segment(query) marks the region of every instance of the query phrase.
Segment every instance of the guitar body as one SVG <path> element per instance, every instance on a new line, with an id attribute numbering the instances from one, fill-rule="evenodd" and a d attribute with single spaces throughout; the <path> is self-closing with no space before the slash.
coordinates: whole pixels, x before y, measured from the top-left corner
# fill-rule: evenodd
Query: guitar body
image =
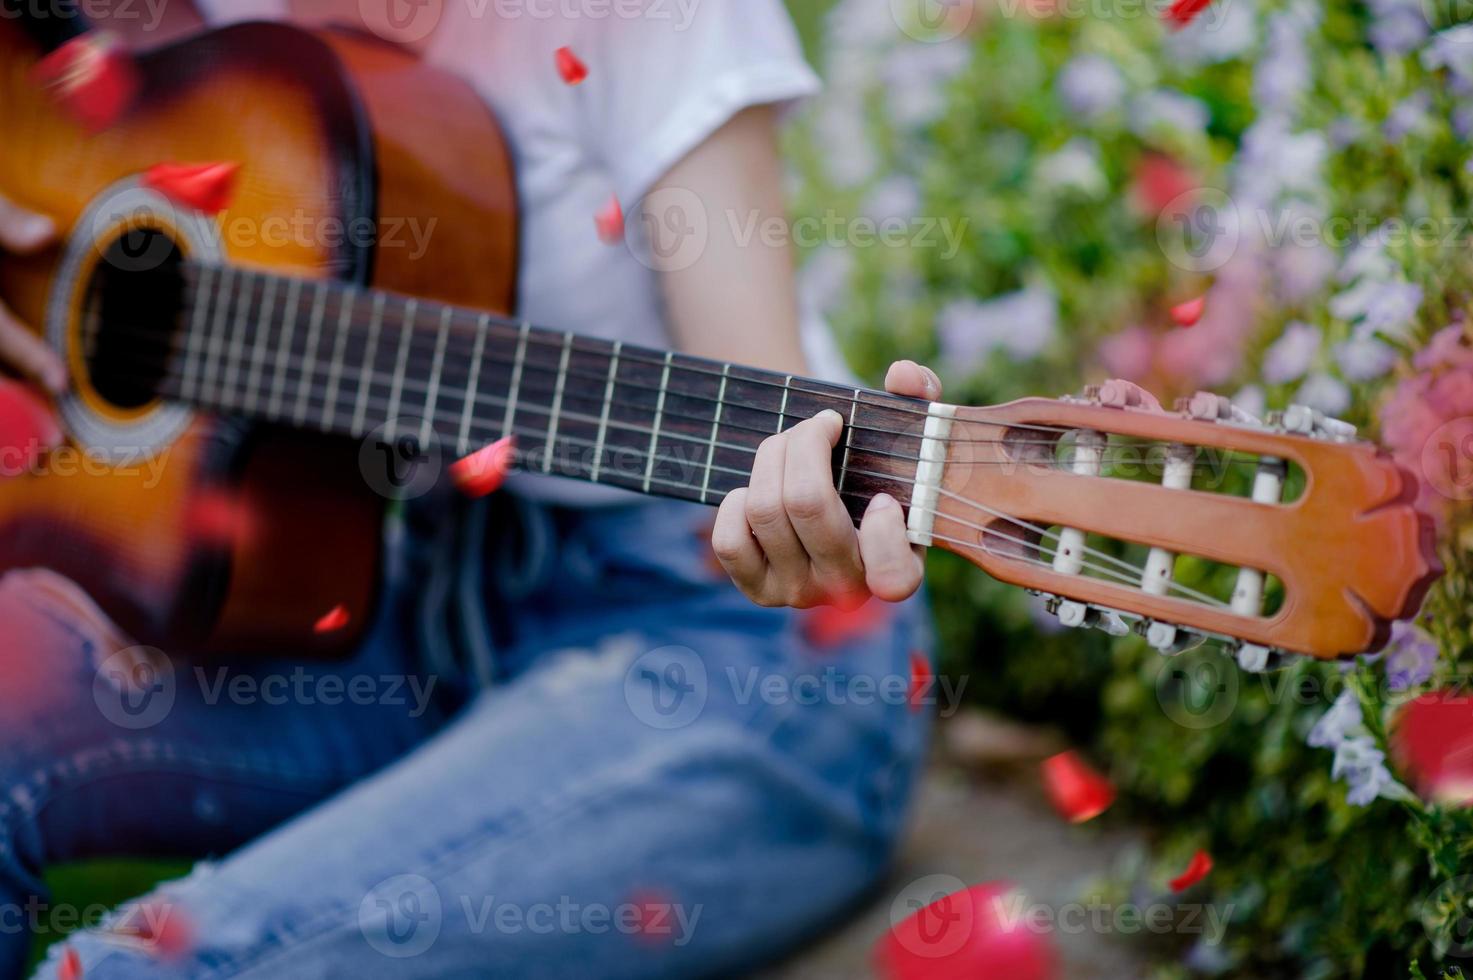
<path id="1" fill-rule="evenodd" d="M 139 56 L 143 95 L 129 114 L 102 134 L 90 135 L 62 115 L 30 74 L 39 54 L 12 24 L 0 22 L 0 190 L 19 204 L 46 214 L 74 236 L 88 232 L 94 201 L 162 162 L 235 162 L 241 169 L 226 210 L 206 220 L 224 263 L 311 279 L 331 278 L 503 314 L 514 306 L 517 262 L 516 194 L 509 155 L 489 110 L 467 85 L 377 41 L 335 32 L 313 33 L 282 25 L 246 23 Z M 132 635 L 153 646 L 214 655 L 257 653 L 336 655 L 352 649 L 375 604 L 384 498 L 372 491 L 360 468 L 358 443 L 194 414 L 170 432 L 164 405 L 114 405 L 98 391 L 79 355 L 73 357 L 73 407 L 109 436 L 105 454 L 69 425 L 72 442 L 34 474 L 0 480 L 0 570 L 47 566 L 75 580 Z M 60 249 L 26 259 L 0 259 L 0 295 L 25 321 L 50 332 L 82 330 L 82 302 L 69 309 L 66 277 L 76 275 Z M 350 613 L 350 627 L 318 636 L 313 624 L 339 604 Z"/>

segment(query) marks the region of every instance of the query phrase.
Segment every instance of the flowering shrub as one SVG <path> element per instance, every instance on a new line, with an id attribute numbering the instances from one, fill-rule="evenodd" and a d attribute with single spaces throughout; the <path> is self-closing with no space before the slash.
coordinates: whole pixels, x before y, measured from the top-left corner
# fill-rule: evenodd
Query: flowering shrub
<path id="1" fill-rule="evenodd" d="M 933 561 L 934 602 L 950 670 L 988 673 L 985 698 L 1017 714 L 1056 722 L 1108 758 L 1122 804 L 1159 828 L 1149 867 L 1116 887 L 1159 887 L 1200 848 L 1216 860 L 1206 885 L 1232 918 L 1225 942 L 1162 950 L 1161 975 L 1438 976 L 1472 953 L 1466 922 L 1473 909 L 1473 779 L 1429 781 L 1422 759 L 1473 748 L 1473 704 L 1461 690 L 1473 667 L 1468 610 L 1473 487 L 1473 355 L 1463 325 L 1473 282 L 1473 31 L 1432 0 L 1324 4 L 1303 0 L 1221 0 L 1174 33 L 1149 4 L 1016 0 L 897 3 L 840 0 L 827 20 L 821 57 L 830 83 L 794 135 L 800 210 L 894 229 L 889 246 L 815 249 L 801 273 L 805 302 L 829 317 L 859 369 L 876 376 L 891 357 L 928 355 L 947 380 L 949 399 L 982 403 L 1072 390 L 1113 375 L 1132 378 L 1167 398 L 1205 387 L 1231 394 L 1251 414 L 1302 402 L 1376 434 L 1423 482 L 1422 499 L 1436 516 L 1447 571 L 1415 625 L 1398 626 L 1388 650 L 1340 666 L 1298 661 L 1279 674 L 1248 675 L 1211 650 L 1164 660 L 1136 639 L 1061 632 L 1028 596 L 992 583 L 946 555 Z M 1432 746 L 1410 744 L 1409 710 L 1460 702 Z M 920 231 L 938 220 L 959 226 L 954 248 Z"/>

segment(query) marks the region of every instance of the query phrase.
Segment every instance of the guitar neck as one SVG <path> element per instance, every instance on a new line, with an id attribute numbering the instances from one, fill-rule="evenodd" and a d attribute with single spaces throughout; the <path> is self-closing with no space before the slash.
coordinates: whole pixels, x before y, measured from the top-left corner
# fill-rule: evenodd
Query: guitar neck
<path id="1" fill-rule="evenodd" d="M 153 391 L 211 412 L 238 414 L 282 425 L 360 439 L 411 440 L 459 457 L 504 437 L 516 437 L 517 468 L 714 505 L 732 490 L 748 484 L 756 448 L 764 439 L 828 408 L 847 421 L 833 460 L 836 486 L 856 519 L 875 493 L 886 492 L 908 505 L 926 419 L 926 405 L 888 394 L 545 329 L 451 306 L 326 281 L 293 279 L 249 270 L 186 263 L 180 268 L 183 284 L 179 328 L 141 338 L 160 378 Z"/>

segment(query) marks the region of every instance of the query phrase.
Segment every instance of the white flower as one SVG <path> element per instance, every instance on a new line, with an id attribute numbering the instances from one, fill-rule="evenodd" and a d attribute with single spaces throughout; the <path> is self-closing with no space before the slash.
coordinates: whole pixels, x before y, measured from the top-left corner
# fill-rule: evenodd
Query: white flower
<path id="1" fill-rule="evenodd" d="M 816 136 L 823 149 L 823 157 L 829 178 L 837 187 L 848 188 L 865 183 L 872 178 L 880 164 L 869 134 L 861 100 L 848 92 L 824 99 L 814 120 Z"/>
<path id="2" fill-rule="evenodd" d="M 907 221 L 914 218 L 921 210 L 921 193 L 915 181 L 905 174 L 891 174 L 883 179 L 870 190 L 863 204 L 864 213 L 876 222 L 899 218 Z"/>
<path id="3" fill-rule="evenodd" d="M 1265 381 L 1272 384 L 1281 384 L 1303 376 L 1309 369 L 1321 345 L 1321 336 L 1317 328 L 1296 320 L 1287 325 L 1282 335 L 1265 351 L 1262 374 Z"/>
<path id="4" fill-rule="evenodd" d="M 985 301 L 967 299 L 953 301 L 940 311 L 937 321 L 938 338 L 946 369 L 962 376 L 978 370 L 992 350 L 1000 348 L 1017 359 L 1037 357 L 1052 340 L 1057 330 L 1057 302 L 1052 292 L 1036 285 Z"/>
<path id="5" fill-rule="evenodd" d="M 1221 62 L 1243 56 L 1257 41 L 1257 13 L 1255 4 L 1244 0 L 1234 2 L 1211 6 L 1184 28 L 1169 37 L 1167 43 L 1173 56 L 1183 64 L 1195 66 Z"/>
<path id="6" fill-rule="evenodd" d="M 1091 198 L 1102 198 L 1108 190 L 1108 181 L 1100 165 L 1098 147 L 1093 141 L 1075 137 L 1057 151 L 1039 160 L 1035 170 L 1035 177 L 1044 191 L 1072 190 Z"/>
<path id="7" fill-rule="evenodd" d="M 871 51 L 902 35 L 889 3 L 878 3 L 873 0 L 842 0 L 829 13 L 826 20 L 826 40 L 831 56 L 837 59 L 860 52 Z"/>
<path id="8" fill-rule="evenodd" d="M 1268 21 L 1268 38 L 1263 56 L 1255 66 L 1253 80 L 1254 97 L 1262 112 L 1289 111 L 1295 108 L 1300 97 L 1308 88 L 1312 79 L 1312 70 L 1304 39 L 1307 33 L 1306 16 L 1297 8 L 1275 13 Z"/>
<path id="9" fill-rule="evenodd" d="M 971 63 L 971 49 L 964 39 L 954 39 L 940 43 L 909 42 L 896 45 L 885 59 L 881 69 L 887 103 L 892 121 L 900 127 L 918 127 L 934 121 L 946 107 L 946 85 Z"/>
<path id="10" fill-rule="evenodd" d="M 1420 285 L 1397 281 L 1383 281 L 1365 276 L 1349 288 L 1332 297 L 1328 308 L 1335 318 L 1348 322 L 1359 321 L 1359 325 L 1367 332 L 1378 332 L 1395 337 L 1404 336 L 1421 306 L 1423 291 Z"/>
<path id="11" fill-rule="evenodd" d="M 1316 372 L 1307 377 L 1296 393 L 1294 401 L 1319 411 L 1328 416 L 1337 416 L 1350 407 L 1351 395 L 1347 386 L 1343 382 L 1324 372 Z"/>
<path id="12" fill-rule="evenodd" d="M 1446 68 L 1457 78 L 1465 83 L 1473 82 L 1473 25 L 1465 23 L 1435 34 L 1429 46 L 1422 50 L 1421 59 L 1423 66 L 1430 70 Z"/>
<path id="13" fill-rule="evenodd" d="M 1112 61 L 1103 56 L 1095 54 L 1082 54 L 1071 59 L 1060 72 L 1056 84 L 1058 96 L 1070 113 L 1085 121 L 1092 121 L 1120 105 L 1126 90 L 1125 80 Z"/>
<path id="14" fill-rule="evenodd" d="M 1198 133 L 1205 129 L 1210 119 L 1210 113 L 1206 105 L 1199 100 L 1171 90 L 1159 89 L 1137 95 L 1131 102 L 1129 115 L 1132 131 L 1145 139 L 1160 129 L 1175 130 L 1184 133 Z"/>
<path id="15" fill-rule="evenodd" d="M 1243 387 L 1231 397 L 1232 404 L 1247 414 L 1260 419 L 1264 416 L 1267 407 L 1265 394 L 1259 386 L 1250 384 Z"/>
<path id="16" fill-rule="evenodd" d="M 831 313 L 848 294 L 854 265 L 852 251 L 841 248 L 820 248 L 815 251 L 800 268 L 798 276 L 799 295 L 805 308 L 824 314 Z"/>
<path id="17" fill-rule="evenodd" d="M 1367 381 L 1384 376 L 1396 364 L 1397 354 L 1395 349 L 1372 337 L 1353 337 L 1352 339 L 1335 345 L 1331 350 L 1342 375 L 1350 381 Z"/>
<path id="18" fill-rule="evenodd" d="M 1320 191 L 1322 166 L 1329 152 L 1325 136 L 1317 131 L 1291 132 L 1288 120 L 1279 114 L 1259 118 L 1244 134 L 1234 173 L 1234 188 L 1249 206 L 1269 207 L 1285 194 L 1300 193 L 1313 196 Z"/>

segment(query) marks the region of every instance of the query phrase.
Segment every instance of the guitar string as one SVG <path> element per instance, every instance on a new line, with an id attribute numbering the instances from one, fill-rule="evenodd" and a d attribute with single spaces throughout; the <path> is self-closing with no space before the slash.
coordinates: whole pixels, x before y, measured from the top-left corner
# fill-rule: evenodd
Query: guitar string
<path id="1" fill-rule="evenodd" d="M 1019 468 L 1043 465 L 1050 469 L 1068 472 L 1073 458 L 1066 454 L 1063 458 L 986 459 L 982 460 L 952 459 L 947 466 Z M 561 420 L 594 424 L 642 435 L 654 435 L 654 428 L 573 411 L 564 403 L 556 413 Z M 662 418 L 676 418 L 707 427 L 715 425 L 721 430 L 735 429 L 753 433 L 765 439 L 775 434 L 770 430 L 724 421 L 672 411 L 667 407 L 661 414 Z M 685 433 L 662 427 L 660 437 L 733 451 L 755 454 L 755 447 Z M 343 391 L 329 404 L 321 388 L 314 388 L 308 395 L 307 404 L 326 410 L 331 406 L 334 417 L 356 403 L 356 394 Z M 920 462 L 920 456 L 854 443 L 851 439 L 843 445 L 854 452 L 883 456 L 905 462 Z M 1114 454 L 1107 450 L 1101 452 L 1101 463 L 1142 465 L 1151 462 L 1125 447 L 1116 447 Z M 1026 445 L 1068 449 L 1053 441 L 970 440 L 971 444 L 1007 446 Z M 504 410 L 510 403 L 510 399 L 479 391 L 471 402 L 475 405 Z M 525 412 L 552 417 L 554 409 L 536 403 L 518 401 L 518 414 Z M 433 422 L 460 423 L 460 415 L 448 414 L 437 406 Z M 405 377 L 400 387 L 428 393 L 429 384 Z M 552 396 L 555 390 L 530 386 L 524 382 L 520 391 Z M 390 384 L 393 379 L 373 371 L 369 383 Z M 365 403 L 377 409 L 385 408 L 389 402 L 371 396 Z M 228 404 L 222 399 L 218 407 L 225 411 L 247 411 L 242 405 Z M 479 427 L 497 431 L 496 423 L 473 416 Z M 1255 460 L 1232 460 L 1240 465 L 1253 465 Z M 715 403 L 724 407 L 742 407 L 723 401 Z M 780 413 L 757 409 L 748 409 L 776 416 Z M 402 418 L 419 420 L 418 416 L 407 413 Z M 1210 461 L 1203 461 L 1193 466 L 1211 466 Z M 858 431 L 876 431 L 854 425 Z M 798 418 L 788 413 L 782 413 L 785 418 Z M 227 392 L 233 401 L 234 392 Z"/>
<path id="2" fill-rule="evenodd" d="M 351 405 L 357 398 L 355 392 L 343 391 L 330 404 L 319 381 L 325 376 L 330 380 L 325 391 L 332 391 L 331 379 L 333 370 L 330 365 L 309 370 L 294 364 L 283 373 L 289 378 L 294 369 L 297 375 L 298 400 L 310 403 L 320 399 L 323 410 L 331 406 L 336 414 L 346 399 Z M 784 418 L 803 418 L 792 413 L 745 405 L 730 400 L 685 393 L 673 393 L 684 399 L 714 404 L 722 414 L 731 409 Z M 989 439 L 962 439 L 954 437 L 934 441 L 960 444 L 1044 447 L 1069 450 L 1069 446 L 1057 440 Z M 1102 448 L 1102 462 L 1144 464 L 1140 453 L 1128 445 L 1116 444 Z M 964 466 L 1003 466 L 1036 465 L 1048 460 L 1033 458 L 994 460 L 954 460 L 950 462 Z M 371 391 L 374 384 L 393 385 L 396 381 L 395 375 L 386 375 L 376 369 L 357 370 L 355 380 L 368 383 Z M 1218 462 L 1228 465 L 1256 466 L 1256 458 L 1236 450 L 1221 450 Z M 848 426 L 853 430 L 920 440 L 926 438 L 921 434 L 858 424 Z M 683 419 L 705 426 L 716 424 L 718 420 L 667 409 L 662 410 L 662 417 Z M 479 391 L 472 400 L 475 405 L 489 404 L 492 408 L 505 407 L 509 400 Z M 744 430 L 767 437 L 775 433 L 771 430 L 724 420 L 719 422 L 720 428 Z M 428 393 L 431 384 L 407 376 L 397 380 L 400 387 Z M 135 366 L 168 367 L 136 351 L 131 351 Z M 567 375 L 605 383 L 608 375 L 568 370 Z M 619 387 L 643 391 L 658 391 L 658 387 L 615 380 Z M 552 374 L 564 373 L 549 365 L 534 364 L 526 366 L 534 371 Z M 553 394 L 555 390 L 529 385 L 524 383 L 522 390 L 544 395 Z M 920 460 L 919 456 L 889 452 L 894 458 L 915 462 Z M 518 408 L 549 414 L 549 410 L 530 403 Z M 370 396 L 368 404 L 381 410 L 388 403 Z M 1051 460 L 1057 468 L 1066 468 L 1072 457 Z M 1159 441 L 1143 441 L 1138 447 L 1161 446 Z M 1212 460 L 1194 461 L 1192 466 L 1212 466 Z M 301 386 L 310 379 L 313 386 L 304 393 Z M 235 364 L 233 373 L 239 374 L 246 364 Z M 817 397 L 840 397 L 812 392 L 802 392 Z M 463 406 L 468 390 L 459 392 Z M 1061 433 L 1078 431 L 1060 428 Z M 871 447 L 868 452 L 885 452 Z M 851 395 L 849 405 L 857 404 Z M 170 353 L 177 353 L 171 344 Z M 697 441 L 710 442 L 703 438 Z"/>

